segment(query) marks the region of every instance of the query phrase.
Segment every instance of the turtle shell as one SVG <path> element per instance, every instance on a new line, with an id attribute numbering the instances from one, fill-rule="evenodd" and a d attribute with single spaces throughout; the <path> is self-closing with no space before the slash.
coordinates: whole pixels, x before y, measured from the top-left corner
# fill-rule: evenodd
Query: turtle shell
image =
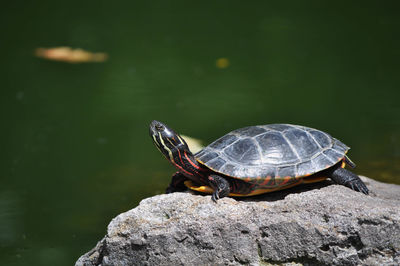
<path id="1" fill-rule="evenodd" d="M 263 125 L 247 127 L 235 130 L 218 139 L 202 150 L 195 155 L 198 162 L 218 173 L 235 178 L 249 181 L 249 179 L 272 177 L 272 178 L 287 177 L 299 177 L 308 176 L 328 168 L 334 165 L 343 159 L 349 147 L 326 133 L 318 130 L 302 126 L 286 124 L 271 124 L 269 125 Z"/>

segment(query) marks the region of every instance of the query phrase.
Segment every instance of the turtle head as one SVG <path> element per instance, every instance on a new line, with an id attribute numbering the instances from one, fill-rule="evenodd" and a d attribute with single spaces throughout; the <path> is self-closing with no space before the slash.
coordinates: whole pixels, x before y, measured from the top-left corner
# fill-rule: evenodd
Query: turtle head
<path id="1" fill-rule="evenodd" d="M 149 133 L 152 138 L 155 145 L 166 158 L 174 164 L 174 155 L 179 151 L 183 151 L 190 152 L 185 140 L 176 133 L 170 128 L 166 125 L 158 121 L 154 120 L 150 123 Z"/>
<path id="2" fill-rule="evenodd" d="M 179 172 L 188 178 L 198 183 L 202 183 L 201 178 L 205 178 L 202 167 L 197 161 L 188 146 L 184 139 L 176 133 L 170 128 L 166 125 L 158 121 L 155 120 L 150 123 L 149 132 L 152 139 L 155 145 L 166 158 L 168 160 L 177 168 Z"/>

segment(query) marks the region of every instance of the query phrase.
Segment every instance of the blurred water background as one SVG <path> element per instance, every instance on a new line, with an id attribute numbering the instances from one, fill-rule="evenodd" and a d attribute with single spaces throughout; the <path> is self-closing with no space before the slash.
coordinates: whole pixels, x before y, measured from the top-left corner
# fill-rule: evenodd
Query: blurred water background
<path id="1" fill-rule="evenodd" d="M 154 119 L 163 121 L 181 133 L 204 140 L 206 144 L 233 129 L 250 125 L 274 123 L 293 123 L 317 128 L 326 131 L 353 148 L 348 155 L 357 163 L 356 172 L 381 181 L 400 184 L 400 21 L 398 1 L 204 1 L 198 2 L 176 1 L 8 1 L 0 10 L 1 85 L 0 222 L 0 265 L 71 265 L 82 254 L 92 248 L 105 233 L 106 226 L 113 217 L 136 206 L 141 199 L 163 193 L 174 170 L 155 148 L 148 135 L 148 123 Z M 71 64 L 40 59 L 33 55 L 36 48 L 66 46 L 107 53 L 110 59 L 102 63 Z"/>

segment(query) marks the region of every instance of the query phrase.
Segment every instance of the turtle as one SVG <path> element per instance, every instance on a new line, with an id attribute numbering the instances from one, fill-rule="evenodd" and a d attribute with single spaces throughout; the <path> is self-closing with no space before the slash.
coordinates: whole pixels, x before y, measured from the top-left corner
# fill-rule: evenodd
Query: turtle
<path id="1" fill-rule="evenodd" d="M 234 130 L 216 140 L 195 154 L 192 153 L 184 139 L 164 123 L 155 120 L 150 123 L 149 132 L 154 143 L 159 150 L 177 169 L 165 193 L 170 193 L 189 189 L 203 193 L 212 194 L 211 199 L 216 203 L 218 199 L 228 196 L 236 197 L 243 196 L 252 196 L 289 188 L 304 183 L 310 183 L 319 182 L 329 178 L 335 183 L 339 184 L 368 195 L 369 190 L 359 176 L 345 168 L 346 164 L 353 169 L 355 165 L 346 154 L 350 148 L 337 139 L 322 131 L 308 127 L 289 124 L 274 124 L 251 126 Z"/>

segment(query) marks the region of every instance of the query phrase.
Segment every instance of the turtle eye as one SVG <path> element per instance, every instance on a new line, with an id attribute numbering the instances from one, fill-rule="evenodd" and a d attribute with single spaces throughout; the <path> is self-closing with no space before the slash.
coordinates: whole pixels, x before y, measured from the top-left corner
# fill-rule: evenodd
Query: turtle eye
<path id="1" fill-rule="evenodd" d="M 160 124 L 156 124 L 155 127 L 158 131 L 160 131 L 164 130 L 164 126 Z"/>

